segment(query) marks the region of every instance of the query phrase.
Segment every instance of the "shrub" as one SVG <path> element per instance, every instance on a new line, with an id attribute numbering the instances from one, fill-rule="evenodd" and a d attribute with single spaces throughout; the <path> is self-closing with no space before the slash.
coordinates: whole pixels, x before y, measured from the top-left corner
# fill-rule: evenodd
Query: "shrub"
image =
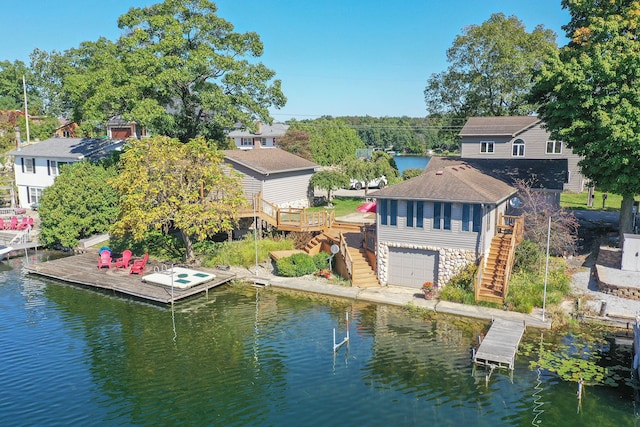
<path id="1" fill-rule="evenodd" d="M 321 252 L 312 256 L 313 260 L 317 270 L 328 269 L 329 265 L 329 264 L 328 260 L 330 256 L 331 255 L 325 252 Z"/>
<path id="2" fill-rule="evenodd" d="M 447 284 L 446 287 L 453 287 L 461 289 L 465 291 L 474 293 L 475 287 L 475 282 L 476 274 L 478 269 L 477 265 L 473 264 L 469 264 L 461 271 L 457 274 L 453 276 Z"/>
<path id="3" fill-rule="evenodd" d="M 218 265 L 229 265 L 240 266 L 248 268 L 256 264 L 256 243 L 252 234 L 248 234 L 245 239 L 239 241 L 214 243 L 216 242 L 199 242 L 194 244 L 194 249 L 198 255 L 203 255 L 202 265 L 206 267 L 212 267 Z M 269 260 L 269 252 L 279 250 L 289 250 L 293 249 L 293 242 L 288 239 L 261 239 L 257 241 L 258 251 L 258 262 L 264 262 Z"/>
<path id="4" fill-rule="evenodd" d="M 297 277 L 316 272 L 316 265 L 313 258 L 309 255 L 305 253 L 299 253 L 288 257 L 279 259 L 276 263 L 276 266 L 278 275 L 286 277 Z"/>
<path id="5" fill-rule="evenodd" d="M 541 267 L 543 258 L 541 249 L 537 244 L 532 241 L 527 239 L 525 240 L 516 248 L 514 262 L 514 270 L 517 270 L 531 272 L 539 272 Z"/>

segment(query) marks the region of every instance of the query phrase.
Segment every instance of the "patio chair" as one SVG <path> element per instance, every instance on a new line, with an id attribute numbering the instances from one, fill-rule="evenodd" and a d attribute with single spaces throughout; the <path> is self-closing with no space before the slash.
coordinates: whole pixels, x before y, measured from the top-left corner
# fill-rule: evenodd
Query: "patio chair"
<path id="1" fill-rule="evenodd" d="M 99 256 L 97 268 L 100 269 L 106 267 L 106 268 L 110 268 L 111 267 L 112 259 L 111 252 L 109 251 L 102 251 Z"/>
<path id="2" fill-rule="evenodd" d="M 116 259 L 113 265 L 114 268 L 128 268 L 131 260 L 132 255 L 132 251 L 127 249 L 123 251 L 122 256 Z"/>
<path id="3" fill-rule="evenodd" d="M 132 264 L 130 269 L 129 274 L 143 274 L 146 264 L 147 261 L 149 256 L 146 252 L 144 256 L 142 259 L 134 260 Z"/>
<path id="4" fill-rule="evenodd" d="M 18 229 L 21 230 L 25 230 L 33 227 L 34 219 L 31 217 L 23 217 L 23 218 L 22 222 L 18 225 Z"/>
<path id="5" fill-rule="evenodd" d="M 4 219 L 0 217 L 0 230 L 4 230 L 7 229 L 8 225 L 9 224 L 5 224 Z"/>
<path id="6" fill-rule="evenodd" d="M 6 229 L 15 230 L 17 230 L 18 226 L 18 218 L 15 216 L 14 215 L 11 219 L 10 223 Z"/>

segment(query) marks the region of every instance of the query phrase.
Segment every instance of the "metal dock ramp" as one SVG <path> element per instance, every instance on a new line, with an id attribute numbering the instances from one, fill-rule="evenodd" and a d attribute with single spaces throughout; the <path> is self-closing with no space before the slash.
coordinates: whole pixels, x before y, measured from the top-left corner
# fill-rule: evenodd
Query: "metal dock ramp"
<path id="1" fill-rule="evenodd" d="M 514 369 L 515 358 L 520 342 L 525 330 L 525 323 L 499 319 L 494 319 L 488 333 L 482 341 L 478 349 L 473 356 L 473 362 L 476 364 L 486 366 L 493 368 L 505 368 Z"/>

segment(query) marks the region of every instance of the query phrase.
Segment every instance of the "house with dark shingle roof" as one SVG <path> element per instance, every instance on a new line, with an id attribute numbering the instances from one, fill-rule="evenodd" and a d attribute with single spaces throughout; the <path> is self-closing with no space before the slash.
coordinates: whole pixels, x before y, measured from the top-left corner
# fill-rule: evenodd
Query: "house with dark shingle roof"
<path id="1" fill-rule="evenodd" d="M 242 150 L 224 150 L 225 163 L 241 174 L 245 196 L 250 200 L 252 196 L 261 193 L 262 199 L 281 208 L 290 207 L 301 208 L 310 206 L 313 199 L 313 193 L 309 184 L 310 180 L 318 165 L 301 157 L 277 148 L 268 149 Z"/>
<path id="2" fill-rule="evenodd" d="M 233 130 L 228 133 L 228 137 L 234 140 L 236 147 L 243 150 L 247 150 L 257 148 L 272 148 L 277 146 L 278 139 L 283 137 L 290 126 L 282 123 L 264 124 L 259 121 L 256 124 L 256 130 L 253 132 L 246 128 L 240 127 Z"/>
<path id="3" fill-rule="evenodd" d="M 550 140 L 550 134 L 544 128 L 544 123 L 537 116 L 505 116 L 501 117 L 470 117 L 459 133 L 461 140 L 461 157 L 466 160 L 479 159 L 504 161 L 513 168 L 525 169 L 531 167 L 525 161 L 538 160 L 560 160 L 566 162 L 566 167 L 562 190 L 580 192 L 584 190 L 586 179 L 582 174 L 578 165 L 581 158 L 577 155 L 561 141 Z M 543 182 L 547 179 L 543 177 L 545 170 L 540 168 L 536 173 L 537 178 Z M 556 177 L 550 179 L 555 181 Z"/>
<path id="4" fill-rule="evenodd" d="M 433 282 L 440 286 L 444 285 L 467 265 L 478 261 L 481 256 L 488 252 L 492 238 L 497 232 L 497 225 L 501 214 L 505 214 L 509 200 L 518 191 L 506 182 L 489 175 L 463 161 L 453 162 L 442 162 L 437 158 L 433 158 L 423 173 L 419 176 L 371 193 L 377 199 L 377 266 L 378 278 L 382 284 L 402 286 L 419 289 L 425 281 Z"/>
<path id="5" fill-rule="evenodd" d="M 121 140 L 82 138 L 53 138 L 43 141 L 23 146 L 7 154 L 14 157 L 14 166 L 15 182 L 18 189 L 18 199 L 21 207 L 28 207 L 39 203 L 42 191 L 53 184 L 55 179 L 60 174 L 60 166 L 84 160 L 95 161 L 108 156 L 111 152 L 121 150 L 126 141 Z"/>

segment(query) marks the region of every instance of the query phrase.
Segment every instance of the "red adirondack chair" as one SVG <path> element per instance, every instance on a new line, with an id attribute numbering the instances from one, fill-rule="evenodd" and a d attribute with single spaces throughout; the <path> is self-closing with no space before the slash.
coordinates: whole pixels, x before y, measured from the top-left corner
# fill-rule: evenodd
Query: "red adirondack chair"
<path id="1" fill-rule="evenodd" d="M 114 265 L 113 263 L 113 267 L 118 268 L 128 268 L 131 260 L 132 255 L 132 251 L 127 249 L 127 250 L 123 251 L 122 256 L 122 257 L 116 259 Z"/>
<path id="2" fill-rule="evenodd" d="M 25 230 L 33 227 L 34 219 L 31 217 L 23 217 L 23 218 L 22 222 L 18 225 L 18 229 L 21 230 Z"/>
<path id="3" fill-rule="evenodd" d="M 4 223 L 4 219 L 2 218 L 0 218 L 0 230 L 5 230 L 7 228 L 7 224 Z"/>
<path id="4" fill-rule="evenodd" d="M 111 252 L 109 251 L 102 251 L 99 256 L 97 268 L 100 269 L 105 267 L 110 269 L 112 260 Z"/>
<path id="5" fill-rule="evenodd" d="M 17 230 L 18 226 L 18 218 L 15 216 L 14 215 L 11 219 L 11 221 L 7 229 L 13 230 Z"/>
<path id="6" fill-rule="evenodd" d="M 129 274 L 141 274 L 144 272 L 146 264 L 147 261 L 149 256 L 146 252 L 144 256 L 142 259 L 134 260 L 132 265 L 131 266 Z"/>

